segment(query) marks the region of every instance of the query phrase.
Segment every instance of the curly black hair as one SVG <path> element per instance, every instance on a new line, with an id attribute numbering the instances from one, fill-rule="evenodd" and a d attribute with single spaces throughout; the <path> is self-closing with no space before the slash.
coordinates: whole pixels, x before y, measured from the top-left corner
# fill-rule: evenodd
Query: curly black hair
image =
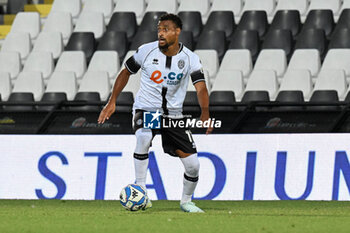
<path id="1" fill-rule="evenodd" d="M 182 22 L 179 16 L 175 15 L 176 14 L 166 13 L 168 14 L 164 14 L 159 18 L 159 22 L 163 21 L 168 20 L 172 21 L 175 25 L 176 27 L 182 29 Z"/>

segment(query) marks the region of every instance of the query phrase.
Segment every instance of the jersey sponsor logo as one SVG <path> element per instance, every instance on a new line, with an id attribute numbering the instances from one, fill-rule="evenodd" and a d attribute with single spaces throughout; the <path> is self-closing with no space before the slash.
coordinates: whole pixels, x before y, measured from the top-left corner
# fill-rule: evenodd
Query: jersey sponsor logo
<path id="1" fill-rule="evenodd" d="M 161 76 L 162 76 L 162 73 L 158 70 L 157 70 L 153 72 L 150 79 L 154 82 L 158 84 L 162 83 L 164 81 Z"/>
<path id="2" fill-rule="evenodd" d="M 153 59 L 153 60 L 152 64 L 156 65 L 160 64 L 158 62 L 158 59 Z"/>
<path id="3" fill-rule="evenodd" d="M 166 80 L 168 85 L 178 85 L 183 77 L 184 76 L 183 73 L 176 74 L 175 72 L 169 72 L 167 76 L 162 77 L 162 73 L 158 70 L 155 70 L 151 75 L 150 79 L 154 82 L 158 84 L 162 83 L 165 79 Z"/>

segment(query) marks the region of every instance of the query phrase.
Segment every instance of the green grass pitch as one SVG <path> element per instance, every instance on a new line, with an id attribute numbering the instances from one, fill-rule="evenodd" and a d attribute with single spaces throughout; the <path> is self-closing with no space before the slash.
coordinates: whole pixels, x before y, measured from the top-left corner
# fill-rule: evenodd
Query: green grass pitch
<path id="1" fill-rule="evenodd" d="M 274 232 L 278 233 L 289 232 L 300 232 L 313 233 L 330 232 L 335 233 L 350 232 L 350 202 L 289 201 L 196 201 L 197 205 L 204 209 L 207 213 L 197 214 L 181 213 L 178 201 L 153 201 L 153 208 L 146 211 L 131 212 L 124 210 L 118 201 L 75 201 L 53 200 L 0 200 L 0 233 L 7 233 L 81 233 L 97 232 L 106 233 L 125 233 L 132 232 L 169 233 L 176 232 L 197 233 L 212 232 L 217 233 L 221 232 L 264 233 Z"/>

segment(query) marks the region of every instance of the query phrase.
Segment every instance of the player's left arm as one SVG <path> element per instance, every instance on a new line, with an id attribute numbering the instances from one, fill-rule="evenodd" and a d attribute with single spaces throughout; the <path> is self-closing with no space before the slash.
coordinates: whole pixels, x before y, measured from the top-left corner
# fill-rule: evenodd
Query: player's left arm
<path id="1" fill-rule="evenodd" d="M 200 119 L 201 121 L 205 121 L 209 119 L 210 118 L 209 109 L 209 97 L 208 92 L 205 81 L 199 81 L 194 84 L 197 94 L 198 101 L 201 108 L 201 114 Z M 211 127 L 209 127 L 206 132 L 206 134 L 208 134 L 212 132 L 213 128 Z"/>

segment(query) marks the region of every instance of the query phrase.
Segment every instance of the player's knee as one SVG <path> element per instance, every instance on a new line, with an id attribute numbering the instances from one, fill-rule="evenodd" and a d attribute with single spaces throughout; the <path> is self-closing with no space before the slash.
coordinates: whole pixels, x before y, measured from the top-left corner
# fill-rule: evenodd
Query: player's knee
<path id="1" fill-rule="evenodd" d="M 187 164 L 186 168 L 185 166 L 185 171 L 187 175 L 193 177 L 197 177 L 199 173 L 200 165 L 199 160 L 197 159 L 192 161 L 191 162 L 190 164 Z"/>
<path id="2" fill-rule="evenodd" d="M 151 131 L 150 130 L 140 129 L 136 131 L 137 144 L 140 145 L 149 146 L 152 140 L 153 136 Z"/>

